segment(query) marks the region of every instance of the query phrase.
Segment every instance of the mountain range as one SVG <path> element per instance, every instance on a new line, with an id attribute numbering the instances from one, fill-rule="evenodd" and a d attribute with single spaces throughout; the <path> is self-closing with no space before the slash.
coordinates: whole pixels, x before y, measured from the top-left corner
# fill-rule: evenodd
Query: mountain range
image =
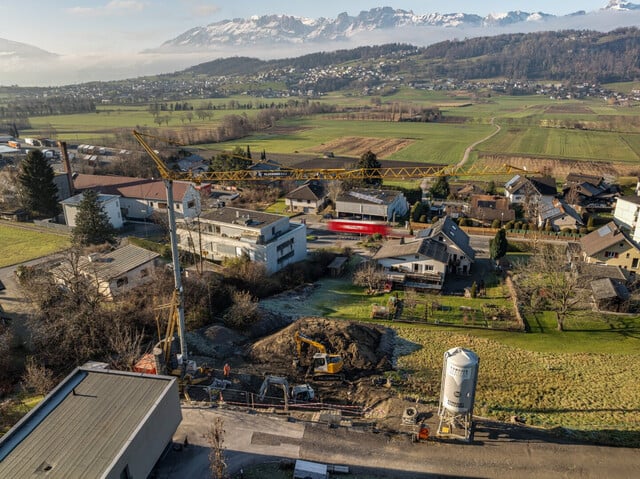
<path id="1" fill-rule="evenodd" d="M 483 17 L 475 14 L 457 13 L 444 14 L 436 13 L 419 14 L 409 11 L 387 7 L 381 7 L 361 12 L 354 17 L 342 12 L 335 19 L 323 18 L 314 19 L 285 15 L 268 15 L 219 21 L 206 26 L 193 28 L 164 43 L 154 51 L 163 52 L 195 51 L 213 48 L 217 49 L 231 46 L 244 47 L 254 45 L 295 45 L 342 41 L 379 31 L 387 32 L 410 28 L 493 30 L 491 34 L 504 27 L 525 26 L 529 30 L 555 29 L 551 22 L 564 18 L 585 17 L 588 13 L 580 11 L 561 17 L 541 12 L 510 11 L 502 14 L 491 14 Z M 604 13 L 640 10 L 640 5 L 621 0 L 611 0 L 600 12 Z M 591 12 L 588 23 L 592 23 L 597 12 Z"/>

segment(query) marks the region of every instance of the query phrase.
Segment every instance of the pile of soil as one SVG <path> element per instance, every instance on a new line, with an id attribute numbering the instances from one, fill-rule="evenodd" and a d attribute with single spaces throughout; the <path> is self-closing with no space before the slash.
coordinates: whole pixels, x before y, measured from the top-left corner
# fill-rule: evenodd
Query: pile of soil
<path id="1" fill-rule="evenodd" d="M 341 355 L 344 361 L 344 371 L 346 379 L 353 379 L 378 374 L 391 369 L 395 337 L 395 332 L 388 328 L 374 325 L 343 321 L 330 320 L 322 318 L 303 318 L 279 331 L 256 342 L 249 347 L 247 357 L 252 362 L 269 365 L 271 370 L 280 374 L 296 375 L 293 360 L 297 355 L 294 333 L 298 332 L 324 345 L 328 353 Z M 319 351 L 303 343 L 301 362 L 303 366 L 310 364 L 313 354 Z"/>

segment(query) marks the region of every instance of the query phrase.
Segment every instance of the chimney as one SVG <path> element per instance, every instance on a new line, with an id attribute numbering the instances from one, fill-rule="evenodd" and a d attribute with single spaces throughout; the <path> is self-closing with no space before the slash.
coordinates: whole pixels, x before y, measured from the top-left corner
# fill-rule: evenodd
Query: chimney
<path id="1" fill-rule="evenodd" d="M 74 196 L 74 189 L 73 180 L 66 142 L 62 141 L 57 141 L 60 148 L 63 163 L 65 172 L 67 176 L 69 187 L 70 196 Z"/>

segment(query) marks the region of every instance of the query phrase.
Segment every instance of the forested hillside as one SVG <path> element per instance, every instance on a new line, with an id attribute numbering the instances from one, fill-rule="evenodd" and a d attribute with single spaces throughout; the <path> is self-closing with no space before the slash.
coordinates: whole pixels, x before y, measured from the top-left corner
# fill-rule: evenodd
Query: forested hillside
<path id="1" fill-rule="evenodd" d="M 446 41 L 423 48 L 402 44 L 392 44 L 310 54 L 301 57 L 266 61 L 241 57 L 221 59 L 191 67 L 187 72 L 214 75 L 251 75 L 289 67 L 299 71 L 314 68 L 324 68 L 349 62 L 364 62 L 375 59 L 394 59 L 393 70 L 405 72 L 416 78 L 438 78 L 449 77 L 461 80 L 503 77 L 509 79 L 600 82 L 630 81 L 640 78 L 640 31 L 636 28 L 625 28 L 606 33 L 591 31 L 554 31 L 524 34 L 520 33 L 468 39 L 461 41 Z"/>
<path id="2" fill-rule="evenodd" d="M 514 34 L 477 38 L 460 41 L 446 41 L 427 47 L 420 56 L 424 59 L 424 75 L 464 79 L 500 77 L 535 80 L 539 79 L 595 82 L 609 82 L 634 80 L 640 77 L 640 31 L 636 28 L 625 28 L 606 33 L 587 31 L 569 31 Z"/>

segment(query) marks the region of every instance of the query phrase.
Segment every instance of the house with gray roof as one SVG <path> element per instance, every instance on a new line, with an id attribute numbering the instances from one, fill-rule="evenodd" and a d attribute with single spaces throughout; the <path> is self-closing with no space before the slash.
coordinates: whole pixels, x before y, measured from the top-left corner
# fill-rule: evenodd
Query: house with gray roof
<path id="1" fill-rule="evenodd" d="M 246 256 L 251 260 L 264 264 L 269 274 L 276 272 L 288 265 L 306 259 L 306 225 L 292 221 L 286 216 L 232 207 L 223 207 L 208 212 L 189 222 L 180 222 L 177 229 L 180 248 L 202 256 L 211 261 L 221 261 L 225 259 Z"/>
<path id="2" fill-rule="evenodd" d="M 423 238 L 431 238 L 445 245 L 447 249 L 448 257 L 448 272 L 463 275 L 469 274 L 472 265 L 475 260 L 475 252 L 471 246 L 469 237 L 449 216 L 445 216 L 429 228 L 420 231 L 417 235 Z"/>
<path id="3" fill-rule="evenodd" d="M 542 197 L 537 209 L 538 211 L 537 225 L 541 227 L 549 225 L 553 231 L 561 231 L 566 228 L 576 230 L 584 225 L 581 215 L 572 207 L 563 200 L 558 198 L 554 198 Z"/>
<path id="4" fill-rule="evenodd" d="M 336 203 L 335 210 L 339 217 L 357 217 L 366 220 L 396 221 L 406 216 L 409 211 L 409 205 L 404 195 L 401 191 L 370 188 L 356 188 L 348 191 L 340 195 L 336 198 Z"/>
<path id="5" fill-rule="evenodd" d="M 403 238 L 399 240 L 387 240 L 375 254 L 372 259 L 376 261 L 383 267 L 388 281 L 397 286 L 421 289 L 440 290 L 444 282 L 449 259 L 446 245 L 431 238 L 420 238 L 407 241 Z"/>
<path id="6" fill-rule="evenodd" d="M 78 258 L 76 265 L 66 260 L 50 271 L 56 282 L 63 285 L 70 284 L 77 279 L 78 273 L 96 285 L 97 291 L 104 296 L 111 299 L 135 288 L 152 282 L 155 270 L 159 265 L 159 254 L 134 245 L 129 244 L 105 253 L 94 253 Z"/>
<path id="7" fill-rule="evenodd" d="M 176 377 L 125 372 L 106 369 L 106 364 L 90 363 L 76 369 L 0 439 L 0 478 L 101 478 L 112 479 L 149 477 L 153 467 L 169 444 L 182 418 Z"/>
<path id="8" fill-rule="evenodd" d="M 631 272 L 636 272 L 640 271 L 640 248 L 636 242 L 620 227 L 616 223 L 612 221 L 585 236 L 579 239 L 582 250 L 582 260 L 588 263 L 599 263 L 618 266 Z"/>
<path id="9" fill-rule="evenodd" d="M 285 204 L 288 210 L 293 212 L 314 213 L 320 212 L 325 206 L 327 199 L 326 189 L 322 183 L 318 181 L 308 181 L 285 195 Z"/>

